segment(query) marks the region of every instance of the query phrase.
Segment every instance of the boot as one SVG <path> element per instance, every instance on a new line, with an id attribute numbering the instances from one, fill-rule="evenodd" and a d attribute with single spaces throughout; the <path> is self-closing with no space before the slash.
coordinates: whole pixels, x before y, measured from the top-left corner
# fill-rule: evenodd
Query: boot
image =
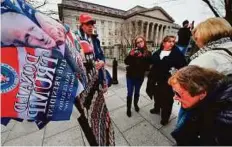
<path id="1" fill-rule="evenodd" d="M 158 114 L 159 116 L 160 112 L 160 104 L 158 100 L 156 100 L 154 104 L 154 108 L 152 109 L 150 109 L 150 113 L 153 114 Z"/>
<path id="2" fill-rule="evenodd" d="M 131 117 L 131 107 L 132 101 L 132 97 L 127 97 L 127 116 L 130 117 Z"/>
<path id="3" fill-rule="evenodd" d="M 156 108 L 152 108 L 154 109 L 150 109 L 150 113 L 153 114 L 160 114 L 160 110 Z"/>
<path id="4" fill-rule="evenodd" d="M 136 112 L 139 112 L 138 101 L 139 101 L 139 97 L 134 97 L 134 107 Z"/>

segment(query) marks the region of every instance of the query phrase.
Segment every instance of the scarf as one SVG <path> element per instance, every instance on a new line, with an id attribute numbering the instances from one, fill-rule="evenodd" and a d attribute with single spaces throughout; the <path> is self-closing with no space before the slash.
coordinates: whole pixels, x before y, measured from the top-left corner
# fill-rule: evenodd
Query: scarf
<path id="1" fill-rule="evenodd" d="M 222 44 L 226 43 L 231 42 L 230 38 L 228 37 L 224 37 L 226 38 L 222 38 L 208 43 L 193 55 L 190 57 L 190 60 L 193 60 L 203 54 L 209 51 L 214 49 L 215 48 L 219 48 Z"/>

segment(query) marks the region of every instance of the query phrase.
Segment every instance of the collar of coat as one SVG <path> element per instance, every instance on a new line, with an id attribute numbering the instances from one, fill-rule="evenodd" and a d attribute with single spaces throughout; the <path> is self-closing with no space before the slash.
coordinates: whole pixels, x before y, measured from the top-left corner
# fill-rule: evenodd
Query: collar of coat
<path id="1" fill-rule="evenodd" d="M 190 60 L 192 60 L 205 53 L 215 48 L 219 48 L 223 46 L 223 44 L 225 44 L 232 41 L 230 39 L 229 37 L 224 37 L 226 38 L 222 38 L 215 41 L 210 42 L 203 47 L 193 55 L 190 57 Z"/>

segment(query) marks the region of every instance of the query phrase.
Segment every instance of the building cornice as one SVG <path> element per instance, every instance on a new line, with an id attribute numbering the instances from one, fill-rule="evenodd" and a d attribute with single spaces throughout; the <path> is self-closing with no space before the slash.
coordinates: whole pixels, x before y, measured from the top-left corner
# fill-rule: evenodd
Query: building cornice
<path id="1" fill-rule="evenodd" d="M 72 10 L 76 10 L 86 12 L 98 14 L 106 16 L 114 17 L 118 18 L 125 19 L 125 16 L 115 14 L 104 12 L 91 9 L 85 8 L 74 6 L 72 6 L 64 4 L 58 4 L 58 9 L 60 10 L 64 8 Z"/>
<path id="2" fill-rule="evenodd" d="M 174 23 L 172 21 L 168 21 L 163 19 L 151 16 L 143 14 L 138 13 L 140 14 L 136 13 L 133 13 L 135 14 L 130 15 L 127 17 L 125 18 L 127 19 L 132 18 L 130 17 L 136 16 L 136 15 L 145 17 L 150 18 L 156 19 L 162 21 L 170 23 Z"/>
<path id="3" fill-rule="evenodd" d="M 96 4 L 88 2 L 86 2 L 78 0 L 62 0 L 62 4 L 58 4 L 59 15 L 61 20 L 63 19 L 63 8 L 72 10 L 76 10 L 91 13 L 93 13 L 106 16 L 113 17 L 125 20 L 137 15 L 141 16 L 155 19 L 166 22 L 171 23 L 175 22 L 174 21 L 172 17 L 163 9 L 160 7 L 156 6 L 152 8 L 149 9 L 138 5 L 132 8 L 127 11 L 122 10 Z M 150 16 L 143 13 L 155 10 L 159 10 L 170 20 L 166 20 L 161 18 Z M 137 7 L 139 7 L 145 9 L 145 10 L 136 11 L 131 13 L 132 14 L 128 14 L 128 12 Z M 105 8 L 107 10 L 103 11 L 101 10 L 101 8 Z M 95 5 L 96 9 L 91 8 Z M 89 5 L 85 7 L 84 6 L 84 5 Z M 115 14 L 116 13 L 118 13 L 118 14 Z M 115 12 L 113 13 L 111 12 Z"/>

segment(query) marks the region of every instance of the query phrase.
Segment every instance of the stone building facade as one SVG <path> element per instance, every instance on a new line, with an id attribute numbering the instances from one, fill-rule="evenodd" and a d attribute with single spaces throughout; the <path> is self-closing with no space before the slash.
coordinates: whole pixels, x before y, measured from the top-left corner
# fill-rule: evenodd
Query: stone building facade
<path id="1" fill-rule="evenodd" d="M 88 13 L 92 15 L 96 21 L 95 27 L 101 41 L 101 46 L 113 46 L 116 44 L 131 45 L 132 41 L 135 36 L 140 35 L 144 36 L 149 43 L 153 46 L 158 46 L 165 35 L 177 35 L 177 32 L 180 26 L 174 23 L 174 19 L 163 9 L 160 7 L 156 6 L 152 8 L 145 8 L 140 6 L 136 6 L 133 8 L 127 11 L 122 10 L 91 3 L 77 0 L 62 0 L 62 4 L 58 4 L 59 18 L 65 23 L 69 24 L 74 31 L 79 25 L 78 18 L 81 13 Z"/>

